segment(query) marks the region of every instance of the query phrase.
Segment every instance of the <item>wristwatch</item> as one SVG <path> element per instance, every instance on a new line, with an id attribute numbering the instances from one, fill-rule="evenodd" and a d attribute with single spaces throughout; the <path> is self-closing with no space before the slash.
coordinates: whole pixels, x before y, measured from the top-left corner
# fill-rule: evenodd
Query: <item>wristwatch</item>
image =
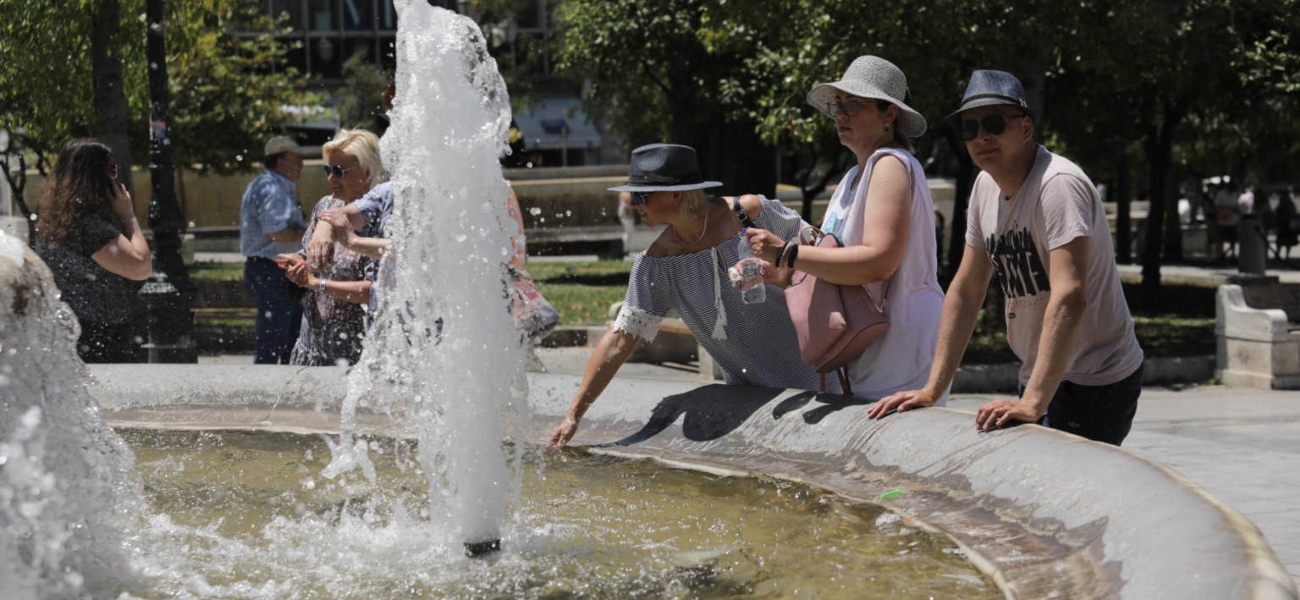
<path id="1" fill-rule="evenodd" d="M 757 227 L 737 198 L 734 209 L 735 215 L 742 225 L 748 228 Z"/>
<path id="2" fill-rule="evenodd" d="M 323 295 L 326 294 L 326 286 L 327 280 L 321 279 L 318 288 L 318 292 Z"/>

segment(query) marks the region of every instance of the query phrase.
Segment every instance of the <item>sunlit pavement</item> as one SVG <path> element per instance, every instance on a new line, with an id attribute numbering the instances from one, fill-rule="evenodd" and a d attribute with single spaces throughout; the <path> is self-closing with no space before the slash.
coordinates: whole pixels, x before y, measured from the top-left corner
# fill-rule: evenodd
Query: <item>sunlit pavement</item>
<path id="1" fill-rule="evenodd" d="M 1144 389 L 1133 429 L 1122 447 L 1173 468 L 1202 486 L 1208 493 L 1245 515 L 1263 531 L 1279 559 L 1300 583 L 1300 391 L 1278 391 L 1202 386 L 1194 386 L 1179 390 L 1150 387 Z M 629 363 L 620 370 L 619 377 L 667 380 L 701 384 L 706 383 L 689 365 L 662 365 Z M 590 355 L 590 348 L 538 349 L 538 356 L 549 372 L 580 376 Z M 948 408 L 971 412 L 996 395 L 968 394 L 953 396 Z M 251 364 L 251 356 L 200 357 L 200 364 Z"/>

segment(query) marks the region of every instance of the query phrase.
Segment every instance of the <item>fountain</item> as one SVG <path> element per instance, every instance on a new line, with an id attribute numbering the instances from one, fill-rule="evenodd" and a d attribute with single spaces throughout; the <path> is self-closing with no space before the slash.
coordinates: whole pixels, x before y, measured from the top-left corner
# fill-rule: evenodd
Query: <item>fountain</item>
<path id="1" fill-rule="evenodd" d="M 392 123 L 381 143 L 385 164 L 390 166 L 394 182 L 393 251 L 386 257 L 393 287 L 382 291 L 381 304 L 359 365 L 349 380 L 342 435 L 325 475 L 328 479 L 359 467 L 373 483 L 373 469 L 365 455 L 365 445 L 353 442 L 352 418 L 360 404 L 400 417 L 401 435 L 419 439 L 420 461 L 428 475 L 430 492 L 458 532 L 468 554 L 474 557 L 500 549 L 500 525 L 513 488 L 510 464 L 519 458 L 502 456 L 503 415 L 512 415 L 526 395 L 522 339 L 508 317 L 504 269 L 513 248 L 504 225 L 511 222 L 506 203 L 509 192 L 496 157 L 508 150 L 507 134 L 511 118 L 508 93 L 476 23 L 469 19 L 419 1 L 398 2 L 400 28 L 397 43 L 396 97 L 390 115 Z"/>
<path id="2" fill-rule="evenodd" d="M 139 490 L 125 474 L 130 455 L 96 418 L 70 345 L 75 328 L 53 294 L 48 272 L 31 253 L 0 236 L 0 436 L 0 523 L 12 534 L 0 541 L 0 575 L 7 597 L 111 596 L 143 585 L 149 595 L 204 597 L 489 596 L 693 597 L 721 590 L 736 598 L 758 595 L 762 585 L 796 581 L 774 595 L 812 594 L 793 575 L 763 577 L 767 556 L 720 546 L 658 555 L 670 541 L 707 537 L 715 523 L 665 541 L 657 537 L 691 526 L 691 519 L 638 529 L 645 472 L 596 469 L 592 477 L 627 482 L 624 498 L 604 494 L 597 503 L 613 503 L 614 517 L 561 529 L 523 510 L 551 511 L 551 497 L 518 500 L 522 453 L 533 453 L 565 410 L 577 381 L 572 377 L 522 372 L 518 335 L 491 323 L 507 321 L 499 273 L 509 248 L 499 225 L 505 196 L 496 162 L 507 98 L 471 24 L 416 1 L 401 3 L 399 90 L 392 136 L 384 139 L 385 159 L 396 166 L 398 237 L 390 264 L 398 283 L 381 308 L 374 337 L 357 368 L 96 364 L 90 391 L 109 423 L 146 448 L 137 467 L 152 498 L 165 486 L 179 495 L 177 511 L 139 504 Z M 765 487 L 741 501 L 725 483 L 746 475 L 801 484 L 796 509 L 815 513 L 847 502 L 887 504 L 890 510 L 868 520 L 879 529 L 923 529 L 935 535 L 907 539 L 899 553 L 930 545 L 972 562 L 1004 597 L 1296 599 L 1294 584 L 1253 525 L 1177 474 L 1128 453 L 1034 426 L 977 435 L 965 414 L 934 408 L 871 422 L 860 400 L 810 392 L 616 379 L 586 416 L 578 439 L 594 455 L 645 458 L 711 475 L 694 483 L 731 513 L 780 495 Z M 810 543 L 780 556 L 823 557 L 849 598 L 876 573 L 872 567 L 835 574 L 842 549 L 792 524 L 778 544 Z M 604 528 L 614 521 L 633 521 L 633 529 L 608 547 L 588 549 L 586 527 Z M 647 513 L 656 523 L 692 501 L 671 498 Z M 207 507 L 236 500 L 254 502 L 263 515 L 245 507 L 209 517 Z M 617 558 L 613 574 L 594 575 L 575 563 Z M 170 448 L 221 456 L 219 466 L 162 452 Z M 989 587 L 958 572 L 956 598 Z M 281 433 L 325 435 L 325 449 L 289 440 Z M 564 504 L 593 501 L 579 484 Z M 498 549 L 485 560 L 464 559 Z M 544 468 L 533 483 L 552 478 Z"/>
<path id="3" fill-rule="evenodd" d="M 123 532 L 137 509 L 138 491 L 128 476 L 133 457 L 123 442 L 99 417 L 98 408 L 86 391 L 85 368 L 76 357 L 74 347 L 79 330 L 74 314 L 58 298 L 47 268 L 21 239 L 0 232 L 0 301 L 5 319 L 0 324 L 0 531 L 0 577 L 6 597 L 27 598 L 80 597 L 88 580 L 108 588 L 124 582 Z"/>

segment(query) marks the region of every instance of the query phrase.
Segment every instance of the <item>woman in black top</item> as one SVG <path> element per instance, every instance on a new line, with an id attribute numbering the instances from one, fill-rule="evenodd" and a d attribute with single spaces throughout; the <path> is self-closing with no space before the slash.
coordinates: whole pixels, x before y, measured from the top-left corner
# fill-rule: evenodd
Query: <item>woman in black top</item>
<path id="1" fill-rule="evenodd" d="M 52 178 L 45 183 L 39 211 L 36 251 L 51 269 L 63 300 L 74 312 L 81 326 L 77 353 L 86 362 L 140 362 L 143 358 L 144 308 L 138 294 L 141 282 L 152 273 L 151 254 L 135 215 L 131 197 L 123 185 L 117 182 L 117 167 L 111 150 L 102 143 L 87 138 L 67 142 L 58 156 Z"/>

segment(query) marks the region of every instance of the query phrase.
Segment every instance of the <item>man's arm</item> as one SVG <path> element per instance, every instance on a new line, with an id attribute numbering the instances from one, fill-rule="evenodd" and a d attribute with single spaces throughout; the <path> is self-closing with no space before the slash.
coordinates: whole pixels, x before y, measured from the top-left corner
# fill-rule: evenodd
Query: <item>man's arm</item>
<path id="1" fill-rule="evenodd" d="M 1049 252 L 1049 278 L 1051 287 L 1038 349 L 1038 356 L 1026 387 L 1019 401 L 998 400 L 981 407 L 977 414 L 977 427 L 982 430 L 1000 427 L 1012 420 L 1027 422 L 1034 422 L 1045 413 L 1058 387 L 1069 362 L 1074 334 L 1087 309 L 1086 288 L 1086 274 L 1091 238 L 1079 237 Z"/>
<path id="2" fill-rule="evenodd" d="M 948 290 L 944 301 L 935 355 L 926 386 L 922 389 L 899 392 L 882 399 L 871 406 L 868 414 L 870 418 L 883 418 L 893 410 L 902 411 L 934 405 L 951 383 L 972 334 L 990 282 L 993 270 L 984 250 L 967 245 L 957 272 Z"/>
<path id="3" fill-rule="evenodd" d="M 296 229 L 289 227 L 273 232 L 264 234 L 264 238 L 268 241 L 286 243 L 300 243 L 305 230 Z"/>

